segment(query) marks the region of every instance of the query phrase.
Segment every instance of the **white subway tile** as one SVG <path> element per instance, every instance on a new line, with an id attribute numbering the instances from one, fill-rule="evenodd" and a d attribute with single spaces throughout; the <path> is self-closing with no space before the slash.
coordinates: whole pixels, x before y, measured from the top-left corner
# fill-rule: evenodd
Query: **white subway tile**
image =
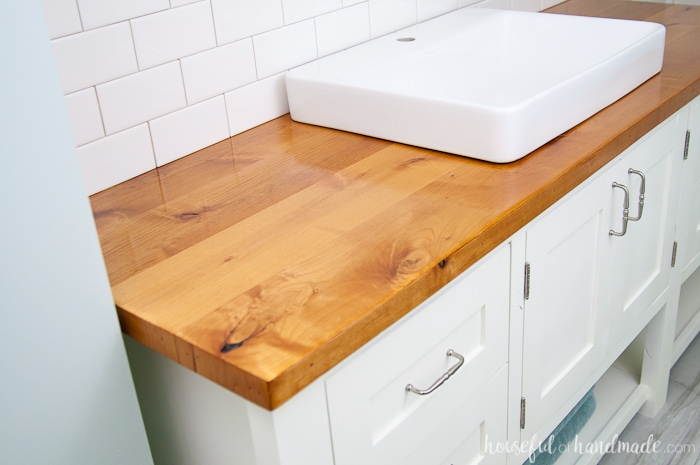
<path id="1" fill-rule="evenodd" d="M 285 24 L 289 24 L 307 19 L 327 13 L 342 8 L 342 0 L 282 0 Z"/>
<path id="2" fill-rule="evenodd" d="M 102 28 L 73 35 L 53 40 L 52 45 L 59 75 L 64 94 L 75 92 L 137 71 L 137 66 L 129 24 L 124 22 Z"/>
<path id="3" fill-rule="evenodd" d="M 77 150 L 89 196 L 90 195 L 113 186 L 155 168 L 155 164 L 150 135 L 147 124 L 138 126 L 80 147 Z"/>
<path id="4" fill-rule="evenodd" d="M 182 73 L 185 83 L 185 92 L 187 96 L 187 101 L 190 105 L 256 81 L 257 77 L 255 71 L 255 58 L 253 54 L 253 41 L 249 38 L 181 59 Z"/>
<path id="5" fill-rule="evenodd" d="M 317 59 L 316 38 L 314 20 L 312 19 L 293 24 L 262 34 L 253 37 L 255 55 L 258 79 L 262 79 L 312 60 Z"/>
<path id="6" fill-rule="evenodd" d="M 459 8 L 459 0 L 418 0 L 417 17 L 417 21 L 420 22 L 430 19 L 455 10 Z"/>
<path id="7" fill-rule="evenodd" d="M 86 30 L 134 18 L 170 8 L 169 0 L 77 0 L 83 25 Z"/>
<path id="8" fill-rule="evenodd" d="M 187 100 L 190 105 L 256 81 L 255 59 L 253 53 L 252 40 L 248 38 L 182 59 L 181 64 Z"/>
<path id="9" fill-rule="evenodd" d="M 360 3 L 368 3 L 368 0 L 342 0 L 343 6 L 344 7 L 346 7 Z"/>
<path id="10" fill-rule="evenodd" d="M 42 0 L 44 12 L 50 36 L 52 39 L 76 33 L 82 31 L 82 27 L 77 5 L 76 0 Z"/>
<path id="11" fill-rule="evenodd" d="M 154 68 L 97 86 L 97 92 L 106 132 L 112 134 L 182 108 L 186 105 L 183 85 L 179 62 L 174 62 Z"/>
<path id="12" fill-rule="evenodd" d="M 559 4 L 563 2 L 565 0 L 542 0 L 542 10 L 552 7 Z M 679 3 L 684 3 L 682 2 L 676 2 Z M 684 2 L 687 3 L 691 3 L 689 2 Z"/>
<path id="13" fill-rule="evenodd" d="M 75 140 L 76 146 L 80 146 L 92 142 L 105 136 L 99 107 L 94 87 L 65 96 L 68 113 Z"/>
<path id="14" fill-rule="evenodd" d="M 205 1 L 207 0 L 170 0 L 170 4 L 172 8 L 178 7 L 183 5 L 195 3 L 196 2 Z"/>
<path id="15" fill-rule="evenodd" d="M 282 5 L 281 0 L 211 0 L 218 44 L 221 45 L 232 42 L 277 28 L 284 25 Z"/>
<path id="16" fill-rule="evenodd" d="M 511 0 L 486 0 L 476 5 L 478 8 L 501 9 L 511 9 Z"/>
<path id="17" fill-rule="evenodd" d="M 225 94 L 230 130 L 232 136 L 240 133 L 278 117 L 289 112 L 285 81 L 285 73 L 281 73 Z"/>
<path id="18" fill-rule="evenodd" d="M 417 20 L 416 10 L 417 10 L 416 0 L 373 0 L 369 2 L 370 12 L 370 24 L 372 39 L 414 24 Z"/>
<path id="19" fill-rule="evenodd" d="M 216 46 L 216 42 L 210 4 L 206 1 L 171 9 L 131 20 L 134 41 L 138 62 L 140 69 L 145 69 L 175 60 Z"/>
<path id="20" fill-rule="evenodd" d="M 542 7 L 542 0 L 512 0 L 512 4 L 511 7 L 513 10 L 524 11 L 536 12 L 541 11 Z"/>
<path id="21" fill-rule="evenodd" d="M 369 12 L 369 7 L 365 2 L 351 7 L 346 8 L 324 15 L 315 18 L 316 31 L 318 51 L 318 56 L 324 56 L 352 46 L 370 39 Z"/>
<path id="22" fill-rule="evenodd" d="M 480 0 L 459 0 L 460 8 L 467 7 L 476 7 Z"/>
<path id="23" fill-rule="evenodd" d="M 214 98 L 167 115 L 149 122 L 157 166 L 161 166 L 182 157 L 220 141 L 229 138 L 229 130 L 224 95 Z"/>

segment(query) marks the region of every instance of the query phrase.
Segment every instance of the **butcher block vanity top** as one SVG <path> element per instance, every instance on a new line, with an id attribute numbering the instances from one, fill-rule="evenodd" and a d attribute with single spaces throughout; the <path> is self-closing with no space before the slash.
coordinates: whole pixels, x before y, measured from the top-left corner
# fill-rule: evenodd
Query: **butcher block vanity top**
<path id="1" fill-rule="evenodd" d="M 557 13 L 653 21 L 667 26 L 663 70 L 628 95 L 524 158 L 512 163 L 499 165 L 295 122 L 287 115 L 90 197 L 122 329 L 138 341 L 264 408 L 275 409 L 449 282 L 700 93 L 700 7 L 610 0 L 571 0 L 548 10 Z"/>

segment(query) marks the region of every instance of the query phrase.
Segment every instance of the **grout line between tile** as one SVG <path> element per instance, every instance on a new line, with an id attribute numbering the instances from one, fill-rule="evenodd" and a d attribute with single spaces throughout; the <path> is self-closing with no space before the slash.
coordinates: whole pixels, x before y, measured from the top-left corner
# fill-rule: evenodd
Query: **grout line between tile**
<path id="1" fill-rule="evenodd" d="M 151 121 L 147 121 L 147 127 L 149 135 L 149 139 L 151 144 L 153 160 L 154 161 L 154 165 L 157 169 L 159 166 L 158 161 L 156 156 L 156 152 L 153 139 L 151 127 Z"/>
<path id="2" fill-rule="evenodd" d="M 132 41 L 132 46 L 137 67 L 137 70 L 135 74 L 141 71 L 142 71 L 139 60 L 135 44 L 135 40 L 133 30 L 132 24 L 131 20 L 127 20 L 128 24 L 129 24 L 129 28 Z"/>
<path id="3" fill-rule="evenodd" d="M 227 127 L 229 138 L 233 137 L 230 121 L 228 103 L 226 96 L 226 93 L 225 93 L 220 95 L 224 98 L 224 111 L 225 109 Z"/>
<path id="4" fill-rule="evenodd" d="M 96 101 L 97 101 L 98 109 L 100 116 L 100 121 L 102 126 L 103 132 L 103 138 L 107 137 L 107 133 L 104 118 L 103 112 L 101 106 L 99 95 L 96 88 L 98 86 L 92 86 L 93 92 L 94 92 Z M 101 139 L 96 139 L 99 140 Z"/>
<path id="5" fill-rule="evenodd" d="M 81 32 L 83 32 L 85 31 L 85 27 L 84 27 L 79 5 L 77 0 L 74 0 L 75 6 L 76 6 L 76 10 L 78 14 L 79 22 L 80 22 Z"/>
<path id="6" fill-rule="evenodd" d="M 183 73 L 182 63 L 182 59 L 178 59 L 177 61 L 178 63 L 180 74 L 182 84 L 183 92 L 185 99 L 186 104 L 184 108 L 188 108 L 191 104 L 190 99 L 187 92 L 187 88 L 185 84 L 184 71 Z M 174 110 L 177 111 L 179 110 Z"/>

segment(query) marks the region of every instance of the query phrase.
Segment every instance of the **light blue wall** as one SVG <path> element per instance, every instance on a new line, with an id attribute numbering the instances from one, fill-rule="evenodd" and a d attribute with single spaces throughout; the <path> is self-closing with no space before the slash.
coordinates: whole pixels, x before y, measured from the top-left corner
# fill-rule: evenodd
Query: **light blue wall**
<path id="1" fill-rule="evenodd" d="M 56 72 L 40 0 L 0 1 L 0 462 L 10 464 L 131 465 L 152 464 L 95 229 Z"/>

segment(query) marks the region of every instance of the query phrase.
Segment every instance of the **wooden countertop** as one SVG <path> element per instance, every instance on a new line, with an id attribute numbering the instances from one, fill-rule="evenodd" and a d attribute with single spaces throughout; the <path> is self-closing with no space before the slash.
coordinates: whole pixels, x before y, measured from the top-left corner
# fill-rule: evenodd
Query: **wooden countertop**
<path id="1" fill-rule="evenodd" d="M 503 166 L 333 130 L 295 123 L 287 115 L 90 197 L 123 331 L 142 343 L 265 408 L 274 409 L 415 307 L 700 93 L 700 7 L 606 0 L 571 0 L 548 11 L 559 13 L 656 21 L 668 27 L 663 71 L 627 96 L 521 160 Z"/>

